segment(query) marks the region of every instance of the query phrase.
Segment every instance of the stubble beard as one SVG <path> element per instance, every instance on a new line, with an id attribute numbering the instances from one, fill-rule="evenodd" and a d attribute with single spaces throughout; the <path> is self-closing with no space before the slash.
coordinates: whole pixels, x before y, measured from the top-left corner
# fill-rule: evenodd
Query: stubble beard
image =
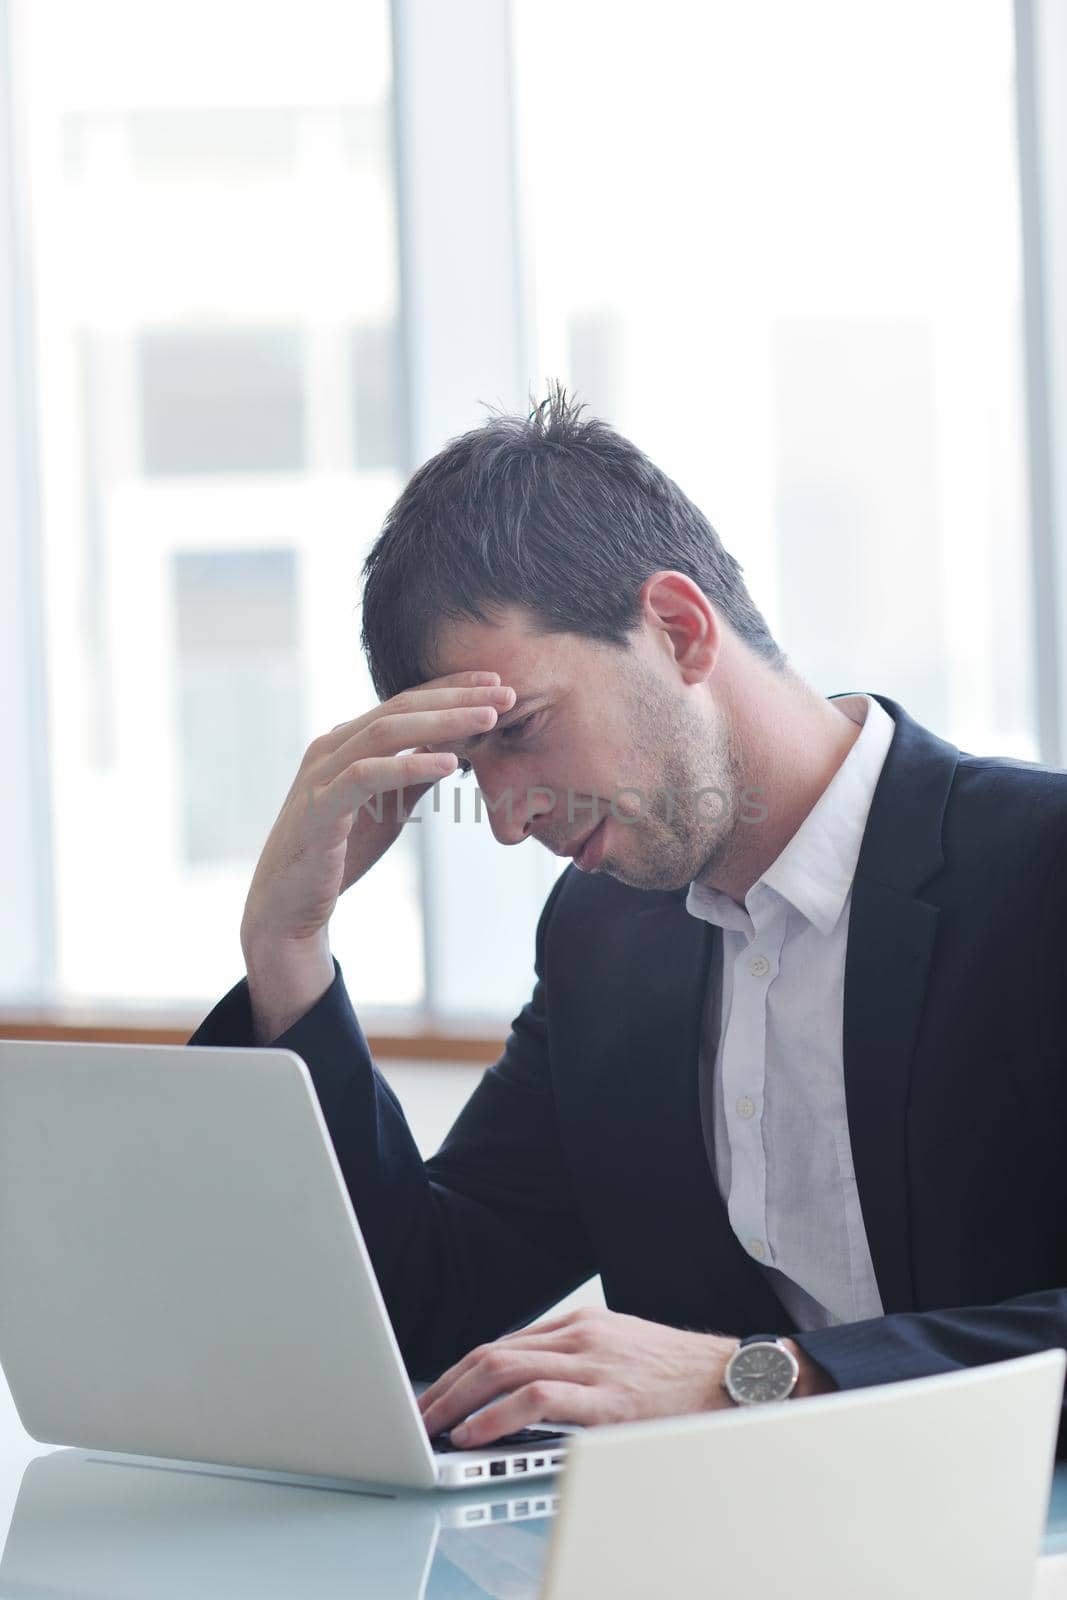
<path id="1" fill-rule="evenodd" d="M 629 722 L 634 731 L 636 748 L 662 753 L 658 772 L 642 790 L 643 802 L 640 816 L 634 822 L 613 824 L 625 828 L 633 842 L 625 847 L 625 858 L 606 853 L 600 869 L 635 889 L 675 891 L 697 878 L 712 875 L 731 855 L 739 822 L 739 799 L 742 787 L 741 752 L 732 729 L 721 712 L 713 724 L 682 704 L 649 675 L 638 692 L 630 694 Z"/>

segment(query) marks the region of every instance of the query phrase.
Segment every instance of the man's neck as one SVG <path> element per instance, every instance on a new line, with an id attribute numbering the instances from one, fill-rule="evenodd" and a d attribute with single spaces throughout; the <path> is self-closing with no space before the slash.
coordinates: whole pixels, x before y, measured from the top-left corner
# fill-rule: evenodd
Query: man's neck
<path id="1" fill-rule="evenodd" d="M 767 816 L 759 823 L 737 823 L 725 855 L 696 880 L 743 905 L 746 893 L 777 858 L 819 800 L 844 761 L 862 730 L 843 710 L 806 688 L 801 692 L 785 684 L 771 685 L 735 724 L 744 759 L 742 789 L 757 790 Z"/>

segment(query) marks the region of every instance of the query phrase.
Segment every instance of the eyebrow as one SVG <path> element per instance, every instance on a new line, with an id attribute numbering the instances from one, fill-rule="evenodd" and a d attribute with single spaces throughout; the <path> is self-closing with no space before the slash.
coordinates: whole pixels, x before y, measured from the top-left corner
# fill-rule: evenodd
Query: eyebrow
<path id="1" fill-rule="evenodd" d="M 544 694 L 533 693 L 519 698 L 494 725 L 483 733 L 474 735 L 462 743 L 452 746 L 453 751 L 463 751 L 476 749 L 489 737 L 507 727 L 511 726 L 514 721 L 520 720 L 528 707 L 544 699 Z"/>

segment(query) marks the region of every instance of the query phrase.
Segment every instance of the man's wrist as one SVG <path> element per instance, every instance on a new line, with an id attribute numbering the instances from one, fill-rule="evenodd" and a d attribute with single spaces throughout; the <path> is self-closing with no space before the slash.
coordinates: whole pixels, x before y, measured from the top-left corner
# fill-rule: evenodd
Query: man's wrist
<path id="1" fill-rule="evenodd" d="M 780 1342 L 796 1359 L 799 1369 L 798 1380 L 789 1398 L 804 1398 L 812 1395 L 833 1392 L 838 1388 L 828 1373 L 809 1356 L 790 1338 L 782 1338 Z"/>
<path id="2" fill-rule="evenodd" d="M 259 945 L 250 939 L 243 942 L 255 1044 L 263 1046 L 278 1038 L 307 1013 L 334 983 L 336 974 L 328 937 L 324 936 L 296 945 Z"/>

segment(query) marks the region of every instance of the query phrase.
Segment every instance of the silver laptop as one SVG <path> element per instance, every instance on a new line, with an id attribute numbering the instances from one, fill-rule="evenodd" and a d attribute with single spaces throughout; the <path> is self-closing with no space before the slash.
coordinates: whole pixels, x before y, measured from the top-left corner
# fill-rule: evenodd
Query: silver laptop
<path id="1" fill-rule="evenodd" d="M 0 1041 L 0 1361 L 24 1428 L 36 1440 L 131 1455 L 228 1465 L 305 1478 L 459 1490 L 552 1474 L 563 1464 L 570 1428 L 540 1427 L 473 1452 L 428 1439 L 306 1065 L 291 1050 Z"/>
<path id="2" fill-rule="evenodd" d="M 818 1596 L 820 1600 L 1031 1600 L 1047 1514 L 1067 1356 L 1057 1349 L 962 1371 L 713 1415 L 590 1429 L 572 1442 L 549 1552 L 544 1600 L 586 1600 L 597 1594 L 620 1600 L 706 1600 L 707 1595 L 779 1600 L 785 1595 Z"/>

